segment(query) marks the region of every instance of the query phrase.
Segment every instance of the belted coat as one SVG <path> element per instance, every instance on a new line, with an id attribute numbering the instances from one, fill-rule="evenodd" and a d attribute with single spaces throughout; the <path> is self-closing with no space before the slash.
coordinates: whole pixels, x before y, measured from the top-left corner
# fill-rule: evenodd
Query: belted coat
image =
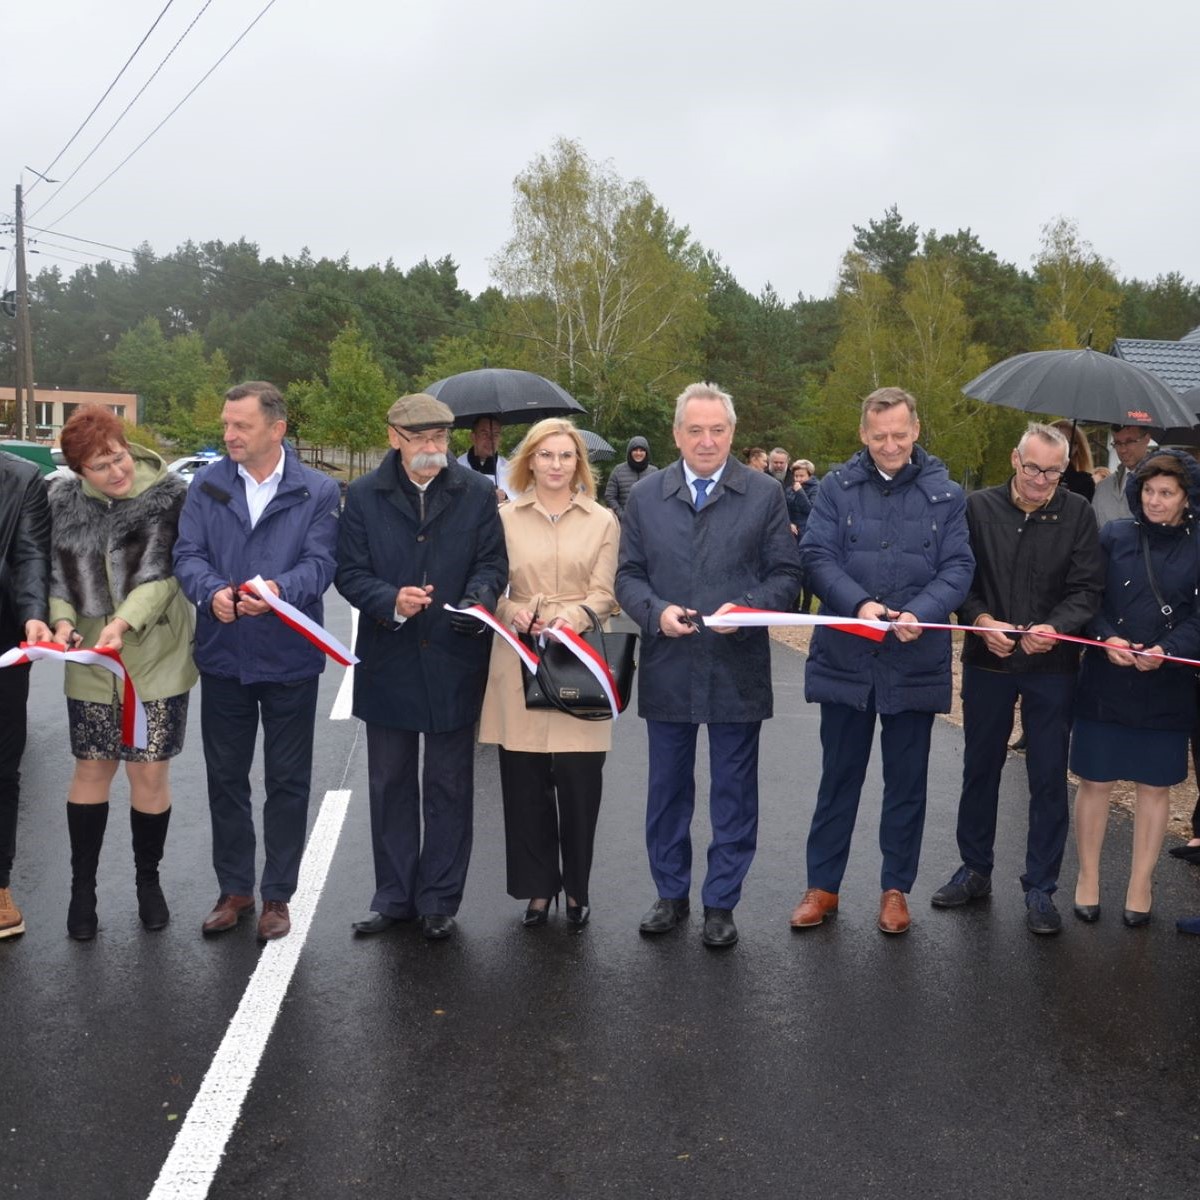
<path id="1" fill-rule="evenodd" d="M 470 596 L 492 610 L 508 576 L 508 563 L 492 480 L 453 461 L 434 478 L 423 497 L 403 473 L 400 457 L 394 449 L 386 455 L 377 469 L 350 484 L 339 530 L 335 587 L 361 613 L 355 650 L 361 661 L 354 671 L 353 714 L 371 724 L 412 731 L 446 733 L 472 725 L 478 717 L 487 675 L 491 635 L 470 637 L 454 632 L 444 607 Z M 418 586 L 433 584 L 432 604 L 402 624 L 395 622 L 396 596 L 401 586 Z"/>
<path id="2" fill-rule="evenodd" d="M 723 635 L 701 626 L 696 634 L 670 639 L 660 632 L 659 621 L 664 610 L 675 603 L 708 616 L 724 603 L 774 610 L 790 609 L 800 588 L 800 564 L 779 482 L 729 458 L 704 507 L 698 511 L 679 460 L 633 487 L 622 517 L 616 593 L 622 608 L 642 629 L 638 689 L 639 715 L 650 720 L 692 723 L 757 722 L 773 715 L 769 637 L 765 628 L 743 629 Z"/>

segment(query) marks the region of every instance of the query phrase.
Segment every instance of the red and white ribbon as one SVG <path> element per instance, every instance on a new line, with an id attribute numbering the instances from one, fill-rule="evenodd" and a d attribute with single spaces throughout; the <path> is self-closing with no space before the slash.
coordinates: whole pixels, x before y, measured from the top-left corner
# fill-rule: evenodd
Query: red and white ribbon
<path id="1" fill-rule="evenodd" d="M 532 673 L 536 673 L 539 663 L 539 659 L 536 653 L 505 626 L 488 610 L 484 606 L 476 604 L 460 608 L 447 603 L 443 605 L 445 610 L 452 613 L 470 615 L 490 628 L 518 654 L 526 668 Z"/>
<path id="2" fill-rule="evenodd" d="M 333 635 L 294 606 L 277 597 L 259 574 L 241 586 L 241 591 L 260 599 L 268 605 L 282 621 L 340 665 L 351 666 L 358 663 L 359 659 Z"/>
<path id="3" fill-rule="evenodd" d="M 753 609 L 736 607 L 719 614 L 713 614 L 700 619 L 711 627 L 826 626 L 881 642 L 891 628 L 901 622 Z M 1111 647 L 1104 641 L 1077 635 L 1038 631 L 1036 636 L 1097 649 L 1119 649 L 1131 655 L 1191 666 L 1200 667 L 1200 660 L 1186 658 L 1126 647 Z M 961 633 L 996 633 L 1024 635 L 1031 631 L 1014 627 L 982 627 L 949 623 L 919 622 L 903 622 L 906 627 Z"/>
<path id="4" fill-rule="evenodd" d="M 875 641 L 882 642 L 893 623 L 888 621 L 809 614 L 779 612 L 736 606 L 720 614 L 714 614 L 700 618 L 705 625 L 718 628 L 723 627 L 806 626 L 827 626 Z"/>
<path id="5" fill-rule="evenodd" d="M 69 663 L 98 666 L 110 672 L 122 684 L 122 743 L 135 749 L 147 749 L 148 736 L 145 709 L 137 694 L 129 674 L 116 650 L 111 648 L 68 649 L 56 643 L 25 643 L 0 655 L 0 668 L 48 659 Z"/>
<path id="6" fill-rule="evenodd" d="M 565 646 L 584 666 L 596 679 L 605 695 L 615 720 L 622 709 L 616 683 L 607 663 L 599 653 L 577 633 L 568 627 L 547 627 L 541 635 L 543 639 L 556 641 Z"/>

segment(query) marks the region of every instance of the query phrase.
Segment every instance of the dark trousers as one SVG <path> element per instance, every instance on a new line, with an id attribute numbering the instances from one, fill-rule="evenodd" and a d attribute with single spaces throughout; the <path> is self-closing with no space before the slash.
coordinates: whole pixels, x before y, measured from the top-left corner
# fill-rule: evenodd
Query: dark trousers
<path id="1" fill-rule="evenodd" d="M 372 910 L 402 920 L 419 915 L 456 914 L 461 902 L 472 846 L 473 808 L 474 724 L 448 733 L 422 733 L 367 724 L 369 802 L 376 887 Z M 420 741 L 424 739 L 423 771 L 418 781 Z"/>
<path id="2" fill-rule="evenodd" d="M 499 763 L 504 812 L 508 895 L 520 899 L 551 897 L 562 887 L 571 903 L 590 904 L 588 890 L 597 820 L 601 801 L 604 752 L 535 753 L 510 751 L 499 747 Z"/>
<path id="3" fill-rule="evenodd" d="M 262 816 L 265 862 L 259 889 L 262 899 L 288 901 L 295 891 L 305 839 L 319 678 L 315 677 L 294 684 L 268 683 L 242 684 L 235 680 L 201 675 L 201 727 L 206 766 L 213 841 L 213 862 L 221 893 L 250 895 L 254 892 L 256 843 L 251 800 L 250 774 L 260 719 L 263 731 L 265 797 Z"/>
<path id="4" fill-rule="evenodd" d="M 876 720 L 873 692 L 865 710 L 835 703 L 821 703 L 822 774 L 807 845 L 808 886 L 838 893 L 847 863 L 863 785 L 873 743 Z M 925 814 L 929 748 L 934 714 L 925 711 L 879 715 L 884 787 L 879 834 L 882 855 L 881 890 L 910 891 L 918 869 Z"/>
<path id="5" fill-rule="evenodd" d="M 0 887 L 8 887 L 15 853 L 20 783 L 20 765 L 26 742 L 27 725 L 26 708 L 28 695 L 30 665 L 0 669 Z"/>
<path id="6" fill-rule="evenodd" d="M 1190 740 L 1193 765 L 1196 779 L 1200 784 L 1200 706 L 1198 706 L 1198 712 L 1196 724 L 1194 725 Z M 1200 792 L 1198 792 L 1197 800 L 1192 813 L 1191 820 L 1192 838 L 1200 838 Z M 1197 689 L 1200 693 L 1200 679 L 1197 679 Z"/>
<path id="7" fill-rule="evenodd" d="M 701 893 L 704 906 L 733 909 L 740 898 L 741 886 L 756 851 L 758 819 L 758 757 L 761 722 L 708 724 L 710 779 L 709 807 L 712 837 L 707 856 L 707 872 Z M 660 897 L 667 899 L 685 899 L 690 892 L 692 853 L 690 827 L 695 801 L 694 765 L 698 724 L 647 720 L 649 759 L 646 835 L 650 869 Z"/>
<path id="8" fill-rule="evenodd" d="M 1018 696 L 1022 707 L 1022 724 L 1027 739 L 1026 762 L 1029 792 L 1026 868 L 1021 885 L 1052 893 L 1056 888 L 1069 828 L 1069 813 L 1066 778 L 1076 676 L 1072 674 L 1013 674 L 991 671 L 965 665 L 962 682 L 964 733 L 963 782 L 957 821 L 957 841 L 964 865 L 989 876 L 993 868 L 999 789 Z"/>

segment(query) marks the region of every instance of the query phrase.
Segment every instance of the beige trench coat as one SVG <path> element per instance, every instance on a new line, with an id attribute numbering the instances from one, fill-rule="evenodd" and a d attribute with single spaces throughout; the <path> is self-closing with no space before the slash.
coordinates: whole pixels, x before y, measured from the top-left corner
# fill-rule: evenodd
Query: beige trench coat
<path id="1" fill-rule="evenodd" d="M 603 622 L 617 609 L 614 588 L 620 527 L 611 512 L 580 493 L 555 524 L 530 490 L 500 509 L 510 567 L 509 593 L 498 600 L 496 616 L 511 629 L 516 611 L 536 609 L 544 622 L 561 616 L 578 633 L 590 625 L 581 605 L 587 604 Z M 611 749 L 612 721 L 585 722 L 553 710 L 527 711 L 524 702 L 524 671 L 514 651 L 498 637 L 493 642 L 488 682 L 480 721 L 479 742 L 499 744 L 512 751 L 542 753 L 597 752 Z"/>

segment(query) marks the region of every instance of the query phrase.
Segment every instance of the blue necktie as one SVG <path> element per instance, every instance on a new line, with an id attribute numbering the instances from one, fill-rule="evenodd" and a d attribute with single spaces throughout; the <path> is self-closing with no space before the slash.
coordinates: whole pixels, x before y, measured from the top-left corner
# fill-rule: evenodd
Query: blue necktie
<path id="1" fill-rule="evenodd" d="M 705 506 L 707 499 L 707 491 L 714 481 L 709 478 L 698 478 L 692 482 L 696 492 L 695 509 L 698 511 Z"/>

